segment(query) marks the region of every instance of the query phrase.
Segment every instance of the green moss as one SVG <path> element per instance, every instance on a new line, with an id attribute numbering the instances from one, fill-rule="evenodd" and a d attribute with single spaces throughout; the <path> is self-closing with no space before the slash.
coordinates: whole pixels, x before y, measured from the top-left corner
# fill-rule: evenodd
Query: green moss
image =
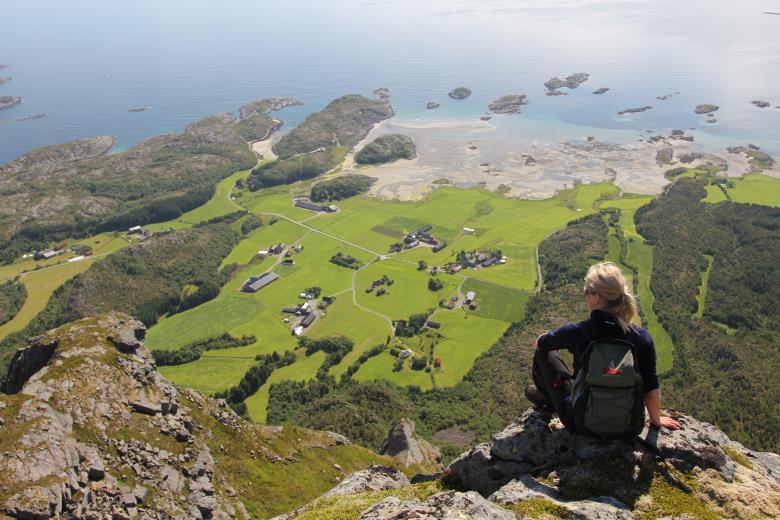
<path id="1" fill-rule="evenodd" d="M 726 445 L 720 446 L 724 452 L 738 464 L 744 467 L 749 469 L 753 469 L 753 466 L 747 456 L 741 453 L 732 447 Z"/>
<path id="2" fill-rule="evenodd" d="M 512 505 L 510 509 L 512 511 L 522 518 L 542 519 L 546 520 L 551 519 L 564 519 L 566 520 L 578 518 L 574 514 L 564 507 L 552 501 L 541 498 L 531 498 Z"/>
<path id="3" fill-rule="evenodd" d="M 300 520 L 351 520 L 358 517 L 360 513 L 384 499 L 391 496 L 396 497 L 403 501 L 413 499 L 424 500 L 443 490 L 439 481 L 417 484 L 398 489 L 366 492 L 343 496 L 335 496 L 317 500 L 309 510 L 296 518 Z"/>
<path id="4" fill-rule="evenodd" d="M 700 498 L 696 494 L 696 480 L 691 476 L 672 470 L 668 472 L 656 473 L 653 477 L 647 494 L 652 498 L 650 505 L 634 512 L 634 518 L 638 520 L 653 520 L 665 517 L 680 517 L 684 515 L 701 520 L 717 520 L 723 517 L 712 509 Z"/>

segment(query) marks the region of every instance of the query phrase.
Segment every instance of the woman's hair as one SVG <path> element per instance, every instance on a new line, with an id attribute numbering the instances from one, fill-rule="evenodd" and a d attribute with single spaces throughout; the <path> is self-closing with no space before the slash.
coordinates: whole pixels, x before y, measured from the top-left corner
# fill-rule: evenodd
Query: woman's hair
<path id="1" fill-rule="evenodd" d="M 618 323 L 623 331 L 627 332 L 630 325 L 637 321 L 638 315 L 636 300 L 619 267 L 611 262 L 601 262 L 590 267 L 585 278 L 585 291 L 598 294 L 607 302 L 603 310 L 618 318 Z"/>

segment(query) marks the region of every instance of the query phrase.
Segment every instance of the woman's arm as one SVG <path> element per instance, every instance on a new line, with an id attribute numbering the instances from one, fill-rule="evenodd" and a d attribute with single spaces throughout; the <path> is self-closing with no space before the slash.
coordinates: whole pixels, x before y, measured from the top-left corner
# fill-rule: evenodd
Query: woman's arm
<path id="1" fill-rule="evenodd" d="M 681 424 L 677 421 L 670 417 L 660 415 L 661 404 L 660 389 L 657 388 L 645 393 L 644 398 L 650 421 L 650 425 L 657 428 L 664 427 L 669 429 L 676 430 L 681 428 Z"/>

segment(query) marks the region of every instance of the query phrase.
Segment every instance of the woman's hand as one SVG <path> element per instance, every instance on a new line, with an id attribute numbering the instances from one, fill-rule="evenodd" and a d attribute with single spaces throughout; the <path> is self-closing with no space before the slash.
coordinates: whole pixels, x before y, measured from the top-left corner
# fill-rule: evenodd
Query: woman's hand
<path id="1" fill-rule="evenodd" d="M 682 426 L 679 422 L 672 418 L 667 416 L 661 416 L 659 419 L 659 424 L 655 426 L 657 426 L 666 428 L 672 430 L 677 430 L 682 428 Z"/>

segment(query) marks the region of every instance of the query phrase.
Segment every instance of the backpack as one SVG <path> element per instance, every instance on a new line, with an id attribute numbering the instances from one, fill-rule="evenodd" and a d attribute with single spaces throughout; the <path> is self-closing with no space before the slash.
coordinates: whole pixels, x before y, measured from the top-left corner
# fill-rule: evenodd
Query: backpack
<path id="1" fill-rule="evenodd" d="M 636 347 L 631 343 L 622 339 L 612 338 L 598 338 L 592 340 L 587 346 L 583 354 L 581 367 L 572 386 L 572 403 L 575 432 L 606 438 L 629 438 L 638 435 L 642 430 L 644 423 L 644 394 L 643 382 L 637 365 L 638 360 Z"/>

